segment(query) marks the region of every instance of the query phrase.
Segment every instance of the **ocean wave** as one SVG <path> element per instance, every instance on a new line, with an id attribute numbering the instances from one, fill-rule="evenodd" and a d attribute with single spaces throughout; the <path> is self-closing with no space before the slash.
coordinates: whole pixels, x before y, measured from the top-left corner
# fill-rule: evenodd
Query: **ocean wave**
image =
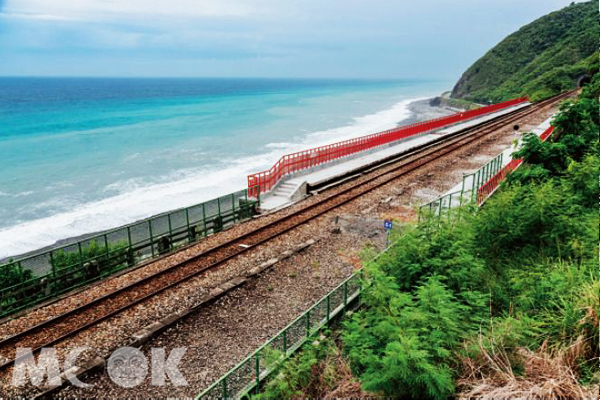
<path id="1" fill-rule="evenodd" d="M 270 149 L 276 149 L 281 150 L 279 157 L 291 153 L 355 138 L 383 131 L 397 127 L 399 123 L 411 117 L 410 104 L 419 101 L 427 99 L 427 97 L 411 99 L 402 101 L 389 108 L 373 114 L 354 118 L 351 124 L 344 126 L 316 132 L 311 132 L 305 135 L 304 139 L 297 143 L 271 143 L 264 146 Z M 279 158 L 272 160 L 273 164 Z"/>
<path id="2" fill-rule="evenodd" d="M 34 191 L 24 191 L 12 195 L 12 197 L 14 197 L 16 198 L 29 196 L 35 193 Z"/>
<path id="3" fill-rule="evenodd" d="M 265 147 L 275 149 L 285 149 L 291 146 L 295 146 L 294 145 L 293 143 L 285 142 L 282 142 L 278 143 L 270 143 L 266 145 L 265 146 Z"/>
<path id="4" fill-rule="evenodd" d="M 386 110 L 373 114 L 355 118 L 352 123 L 346 126 L 306 134 L 298 143 L 271 143 L 265 146 L 265 151 L 254 155 L 233 160 L 223 160 L 221 165 L 196 169 L 180 170 L 160 183 L 149 183 L 137 178 L 119 181 L 105 187 L 105 193 L 110 196 L 104 199 L 79 205 L 67 211 L 43 218 L 29 221 L 0 230 L 0 258 L 26 253 L 55 243 L 60 240 L 89 233 L 107 230 L 167 211 L 200 203 L 245 188 L 247 184 L 247 175 L 269 168 L 282 156 L 289 153 L 353 138 L 393 128 L 400 122 L 410 116 L 409 104 L 420 99 L 403 101 Z"/>
<path id="5" fill-rule="evenodd" d="M 25 222 L 0 230 L 0 259 L 26 253 L 55 243 L 66 238 L 107 230 L 158 214 L 166 211 L 196 204 L 243 189 L 247 186 L 247 175 L 256 171 L 267 163 L 272 161 L 274 154 L 269 153 L 231 161 L 229 166 L 221 168 L 188 171 L 185 178 L 165 183 L 142 186 L 137 182 L 137 187 L 132 187 L 131 182 L 123 181 L 111 185 L 112 190 L 120 193 L 99 201 L 91 202 L 74 207 L 70 210 L 47 217 Z"/>

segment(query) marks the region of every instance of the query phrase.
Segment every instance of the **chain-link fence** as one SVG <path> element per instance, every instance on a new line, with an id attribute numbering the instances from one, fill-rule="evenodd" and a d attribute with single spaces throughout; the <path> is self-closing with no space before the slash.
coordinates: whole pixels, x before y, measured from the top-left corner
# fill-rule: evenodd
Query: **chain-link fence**
<path id="1" fill-rule="evenodd" d="M 308 339 L 322 328 L 327 325 L 337 316 L 347 311 L 350 307 L 355 306 L 362 290 L 360 271 L 346 280 L 262 346 L 195 398 L 196 400 L 223 399 L 240 399 L 259 387 L 260 383 L 284 361 L 303 345 Z"/>
<path id="2" fill-rule="evenodd" d="M 40 253 L 9 261 L 0 266 L 0 280 L 4 287 L 0 288 L 0 317 L 3 317 L 86 284 L 106 277 L 116 272 L 130 267 L 157 256 L 164 255 L 178 248 L 229 227 L 256 214 L 259 201 L 248 198 L 248 190 L 246 189 L 203 203 L 162 214 L 99 234 Z"/>

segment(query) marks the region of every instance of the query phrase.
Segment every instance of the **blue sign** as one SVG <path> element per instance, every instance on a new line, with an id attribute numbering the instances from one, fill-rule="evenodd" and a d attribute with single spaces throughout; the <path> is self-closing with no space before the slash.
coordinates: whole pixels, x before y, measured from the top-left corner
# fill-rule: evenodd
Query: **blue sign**
<path id="1" fill-rule="evenodd" d="M 384 223 L 384 228 L 387 230 L 392 230 L 393 226 L 393 224 L 392 220 L 385 220 Z"/>

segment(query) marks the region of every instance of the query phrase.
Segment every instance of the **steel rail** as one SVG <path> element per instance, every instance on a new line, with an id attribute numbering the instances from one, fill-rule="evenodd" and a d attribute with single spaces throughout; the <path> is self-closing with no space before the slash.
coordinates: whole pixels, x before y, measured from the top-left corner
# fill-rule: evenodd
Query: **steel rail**
<path id="1" fill-rule="evenodd" d="M 0 357 L 6 354 L 7 348 L 41 332 L 45 336 L 61 323 L 68 323 L 70 319 L 84 314 L 95 307 L 110 306 L 110 301 L 145 284 L 150 284 L 158 278 L 176 274 L 179 269 L 191 264 L 194 270 L 175 279 L 166 284 L 139 297 L 61 335 L 41 344 L 19 346 L 32 348 L 34 353 L 45 347 L 50 347 L 72 336 L 114 316 L 160 293 L 218 266 L 283 234 L 390 182 L 475 141 L 494 131 L 500 126 L 504 126 L 529 115 L 570 95 L 570 91 L 475 126 L 441 138 L 413 152 L 406 154 L 403 158 L 419 155 L 425 150 L 432 150 L 423 157 L 416 159 L 374 176 L 354 186 L 344 189 L 302 209 L 194 256 L 147 277 L 141 279 L 117 290 L 41 323 L 10 337 L 0 341 Z M 7 361 L 0 365 L 0 369 L 4 369 L 19 360 L 3 358 Z M 201 266 L 193 263 L 201 259 L 208 259 L 208 264 Z M 249 245 L 248 240 L 257 237 L 259 238 Z M 374 182 L 382 177 L 387 177 L 380 182 Z M 220 252 L 225 252 L 224 256 L 218 257 Z M 441 143 L 446 145 L 436 149 Z M 275 228 L 274 234 L 268 231 Z M 364 187 L 373 182 L 372 186 Z"/>

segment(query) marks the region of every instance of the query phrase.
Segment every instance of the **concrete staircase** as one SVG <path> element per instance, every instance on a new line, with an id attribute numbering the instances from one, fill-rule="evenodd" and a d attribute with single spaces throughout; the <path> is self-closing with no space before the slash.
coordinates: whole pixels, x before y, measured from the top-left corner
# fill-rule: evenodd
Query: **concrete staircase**
<path id="1" fill-rule="evenodd" d="M 307 182 L 303 179 L 293 179 L 295 180 L 280 181 L 272 191 L 261 197 L 261 210 L 268 211 L 281 208 L 300 200 L 306 196 L 307 192 Z"/>
<path id="2" fill-rule="evenodd" d="M 288 182 L 283 182 L 279 184 L 273 192 L 273 195 L 287 198 L 291 198 L 294 193 L 298 190 L 299 185 L 294 183 Z"/>

